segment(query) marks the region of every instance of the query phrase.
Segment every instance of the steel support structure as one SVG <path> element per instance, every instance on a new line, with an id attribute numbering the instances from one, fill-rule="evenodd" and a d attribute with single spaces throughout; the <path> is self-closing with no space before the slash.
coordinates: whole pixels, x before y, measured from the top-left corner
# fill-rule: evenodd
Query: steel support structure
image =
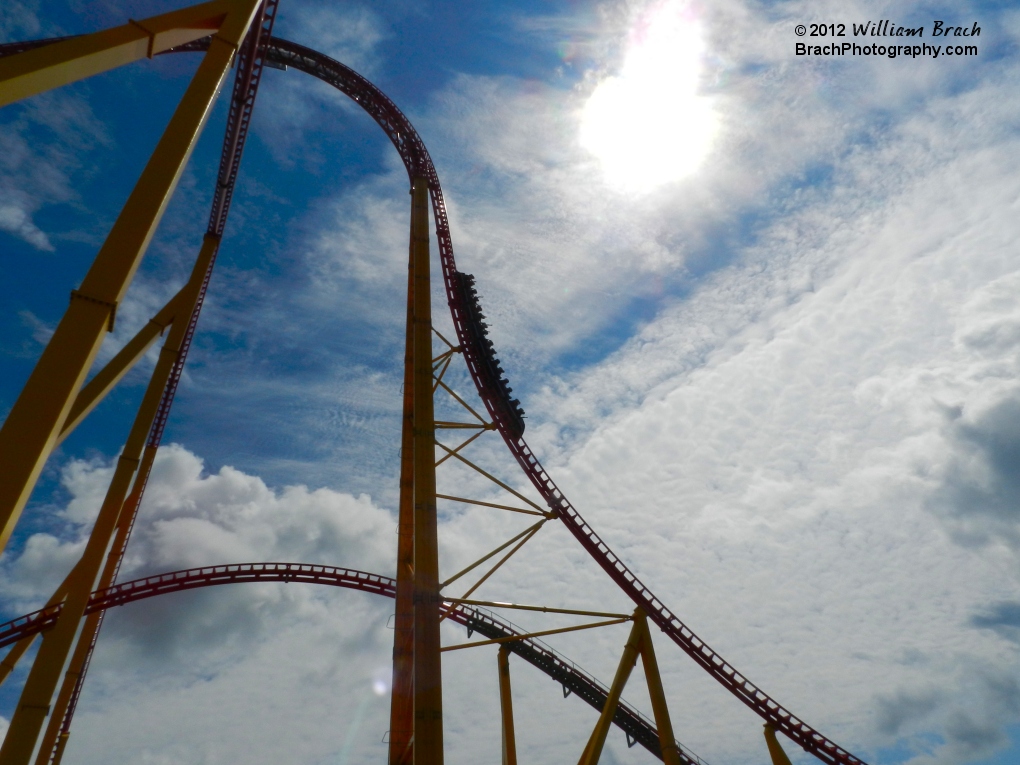
<path id="1" fill-rule="evenodd" d="M 862 761 L 800 720 L 721 658 L 658 599 L 610 549 L 559 490 L 523 438 L 523 412 L 514 398 L 485 335 L 473 277 L 457 271 L 443 195 L 435 168 L 417 132 L 395 105 L 371 83 L 340 63 L 297 44 L 272 39 L 266 50 L 267 63 L 304 70 L 348 94 L 385 130 L 405 163 L 412 186 L 412 228 L 408 341 L 410 350 L 405 377 L 411 382 L 409 432 L 403 440 L 410 467 L 410 522 L 402 501 L 401 532 L 411 529 L 410 553 L 405 538 L 398 540 L 398 556 L 410 587 L 411 609 L 398 605 L 397 613 L 411 618 L 411 667 L 394 676 L 403 683 L 404 708 L 413 711 L 413 732 L 408 739 L 406 726 L 390 732 L 406 739 L 404 753 L 389 760 L 432 764 L 442 762 L 442 706 L 438 624 L 442 615 L 436 559 L 435 453 L 428 255 L 428 204 L 431 200 L 443 279 L 460 350 L 490 419 L 548 509 L 525 500 L 540 513 L 559 520 L 638 608 L 631 644 L 652 649 L 644 614 L 713 678 L 767 722 L 766 739 L 775 758 L 769 733 L 781 732 L 824 763 L 862 765 Z M 202 64 L 110 234 L 0 432 L 0 551 L 6 543 L 50 451 L 141 355 L 156 335 L 150 326 L 83 389 L 82 384 L 160 218 L 208 114 L 212 100 L 258 6 L 258 0 L 217 0 L 92 35 L 13 45 L 15 55 L 0 59 L 0 105 L 147 56 L 172 50 L 206 51 Z M 0 765 L 27 764 L 32 748 L 10 742 L 34 727 L 37 736 L 55 684 L 74 636 L 112 534 L 121 532 L 126 493 L 139 497 L 151 444 L 136 458 L 141 411 L 115 475 L 90 547 L 46 615 L 50 626 L 0 756 Z M 517 636 L 504 634 L 475 609 L 467 619 L 469 626 L 521 655 L 555 668 L 555 661 Z M 657 676 L 641 648 L 654 704 Z M 600 720 L 585 756 L 594 763 L 599 729 L 609 727 Z M 619 674 L 620 690 L 637 658 L 626 668 L 627 650 Z M 20 643 L 0 668 L 5 673 L 26 643 Z M 622 708 L 608 690 L 600 708 Z M 492 478 L 458 454 L 463 445 L 447 454 Z M 660 755 L 665 759 L 678 749 L 662 740 Z M 472 608 L 459 603 L 451 610 L 461 613 Z M 155 419 L 166 418 L 161 403 Z M 692 762 L 680 749 L 679 762 Z M 619 725 L 619 713 L 607 714 Z"/>
<path id="2" fill-rule="evenodd" d="M 792 765 L 792 764 L 779 742 L 776 735 L 775 727 L 768 723 L 764 724 L 764 735 L 771 760 L 773 765 Z"/>
<path id="3" fill-rule="evenodd" d="M 388 761 L 389 765 L 409 765 L 413 764 L 414 716 L 414 629 L 415 625 L 414 594 L 415 513 L 414 500 L 415 463 L 414 414 L 414 234 L 412 230 L 409 240 L 409 251 L 403 393 L 403 401 L 398 519 L 397 569 L 395 596 L 394 635 L 391 706 Z"/>
<path id="4" fill-rule="evenodd" d="M 634 622 L 606 702 L 599 719 L 579 760 L 579 765 L 598 765 L 609 728 L 612 722 L 624 688 L 639 656 L 642 661 L 653 709 L 663 760 L 666 765 L 680 765 L 679 751 L 674 742 L 673 733 L 646 617 L 642 609 L 636 609 L 633 618 Z"/>
<path id="5" fill-rule="evenodd" d="M 497 656 L 498 666 L 501 719 L 502 743 L 502 765 L 517 765 L 516 741 L 515 737 L 512 702 L 509 660 L 509 649 L 504 645 L 499 648 Z"/>
<path id="6" fill-rule="evenodd" d="M 414 730 L 413 737 L 414 765 L 443 765 L 442 683 L 439 633 L 441 597 L 439 593 L 435 463 L 435 434 L 433 396 L 431 289 L 429 247 L 429 181 L 423 177 L 414 177 L 411 188 L 411 280 L 413 284 L 412 358 L 413 376 L 413 460 L 414 530 L 413 593 L 414 607 L 413 668 Z"/>
<path id="7" fill-rule="evenodd" d="M 261 4 L 261 0 L 219 0 L 29 51 L 0 61 L 0 104 L 8 103 L 214 33 L 200 65 L 141 176 L 80 287 L 71 293 L 71 303 L 0 431 L 0 549 L 5 546 L 46 461 L 62 436 L 106 332 L 113 329 L 117 306 L 124 297 L 194 147 L 237 50 Z M 145 445 L 175 364 L 220 238 L 207 234 L 187 287 L 174 301 L 173 326 L 147 388 L 82 557 L 65 584 L 63 606 L 53 628 L 45 634 L 0 750 L 0 765 L 27 765 L 36 749 L 59 682 L 108 549 L 120 524 L 125 501 L 137 474 Z M 70 664 L 57 703 L 61 720 L 87 658 L 96 626 L 90 620 Z M 51 723 L 39 752 L 40 762 L 47 762 L 55 748 L 59 728 Z M 100 585 L 111 583 L 120 557 L 108 559 Z M 82 405 L 72 421 L 79 421 L 90 407 Z"/>

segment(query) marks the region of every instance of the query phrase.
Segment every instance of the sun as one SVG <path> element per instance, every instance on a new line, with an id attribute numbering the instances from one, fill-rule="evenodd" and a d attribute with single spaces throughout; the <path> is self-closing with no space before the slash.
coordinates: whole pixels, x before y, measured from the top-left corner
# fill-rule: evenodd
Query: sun
<path id="1" fill-rule="evenodd" d="M 584 107 L 581 120 L 580 141 L 583 147 L 599 158 L 608 183 L 624 191 L 643 193 L 691 174 L 699 167 L 710 148 L 717 129 L 717 118 L 710 98 L 698 94 L 704 48 L 700 25 L 683 0 L 667 0 L 653 5 L 643 13 L 630 33 L 625 60 L 619 75 L 606 78 L 597 86 Z"/>

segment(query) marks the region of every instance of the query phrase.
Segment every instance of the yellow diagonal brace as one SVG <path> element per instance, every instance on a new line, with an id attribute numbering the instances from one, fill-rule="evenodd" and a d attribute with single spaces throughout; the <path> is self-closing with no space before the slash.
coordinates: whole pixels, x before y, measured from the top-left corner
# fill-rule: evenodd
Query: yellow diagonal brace
<path id="1" fill-rule="evenodd" d="M 486 423 L 485 419 L 480 415 L 457 394 L 448 386 L 443 382 L 439 380 L 439 387 L 441 387 L 452 397 L 473 415 L 482 423 Z"/>
<path id="2" fill-rule="evenodd" d="M 579 761 L 579 765 L 596 765 L 599 761 L 612 720 L 614 716 L 624 687 L 636 663 L 642 640 L 642 632 L 639 623 L 640 608 L 635 614 L 635 622 L 628 639 L 617 671 L 599 719 Z"/>
<path id="3" fill-rule="evenodd" d="M 777 739 L 775 728 L 771 723 L 764 724 L 764 734 L 769 752 L 773 765 L 791 765 L 791 762 Z"/>
<path id="4" fill-rule="evenodd" d="M 442 444 L 437 442 L 438 446 L 443 449 L 466 465 L 470 467 L 494 483 L 545 515 L 549 511 L 545 511 L 535 503 L 490 474 L 486 471 L 457 453 Z"/>
<path id="5" fill-rule="evenodd" d="M 551 512 L 543 512 L 519 508 L 495 503 L 492 503 L 444 494 L 437 494 L 437 499 L 442 499 L 504 510 L 519 513 L 550 518 L 555 517 Z"/>
<path id="6" fill-rule="evenodd" d="M 4 682 L 14 669 L 19 661 L 38 636 L 37 634 L 27 636 L 15 643 L 0 664 L 0 685 Z M 62 602 L 66 596 L 69 584 L 76 575 L 79 562 L 68 574 L 43 607 L 48 608 Z"/>
<path id="7" fill-rule="evenodd" d="M 480 558 L 439 585 L 440 590 L 465 575 L 475 568 L 527 535 L 535 533 L 545 523 L 547 519 L 543 519 L 520 533 L 501 545 Z"/>
<path id="8" fill-rule="evenodd" d="M 0 464 L 4 468 L 0 478 L 0 552 L 5 546 L 55 443 L 120 302 L 125 294 L 202 129 L 236 50 L 261 0 L 224 0 L 228 13 L 141 176 L 60 323 L 0 431 Z"/>
<path id="9" fill-rule="evenodd" d="M 545 523 L 545 518 L 519 542 L 484 575 L 470 588 L 460 597 L 467 598 L 475 591 L 518 551 L 539 531 L 541 525 Z"/>
<path id="10" fill-rule="evenodd" d="M 635 627 L 641 630 L 640 652 L 662 753 L 664 765 L 680 765 L 679 753 L 675 739 L 663 688 L 646 615 L 641 608 L 635 614 Z"/>
<path id="11" fill-rule="evenodd" d="M 95 75 L 206 36 L 218 30 L 231 4 L 226 0 L 214 1 L 156 16 L 92 34 L 78 37 L 12 56 L 0 60 L 0 106 Z"/>
<path id="12" fill-rule="evenodd" d="M 441 648 L 442 652 L 450 651 L 496 644 L 500 644 L 533 638 L 614 625 L 624 623 L 631 620 L 631 616 L 617 619 L 541 631 L 470 643 L 459 644 Z"/>
<path id="13" fill-rule="evenodd" d="M 559 608 L 542 606 L 534 606 L 495 601 L 485 601 L 457 598 L 444 598 L 445 602 L 450 603 L 481 606 L 493 608 L 506 608 L 551 613 L 591 616 L 596 617 L 630 619 L 630 615 L 609 612 L 605 612 Z"/>
<path id="14" fill-rule="evenodd" d="M 121 454 L 117 460 L 112 479 L 81 558 L 68 580 L 67 595 L 54 627 L 43 636 L 42 644 L 30 671 L 0 750 L 0 765 L 28 765 L 52 702 L 53 694 L 79 629 L 79 625 L 122 512 L 127 494 L 139 466 L 144 446 L 172 369 L 179 356 L 188 322 L 175 323 L 162 350 L 143 397 Z M 206 273 L 219 245 L 219 237 L 207 234 L 192 272 Z M 201 281 L 189 279 L 190 290 L 183 310 L 190 316 L 199 298 Z"/>
<path id="15" fill-rule="evenodd" d="M 442 341 L 444 343 L 449 347 L 452 352 L 461 352 L 461 346 L 455 346 L 448 340 L 437 330 L 433 326 L 432 330 Z"/>
<path id="16" fill-rule="evenodd" d="M 439 459 L 435 464 L 437 468 L 441 465 L 453 455 L 461 451 L 465 447 L 481 436 L 485 431 L 485 429 L 481 429 L 455 448 L 448 454 Z M 445 449 L 448 449 L 443 444 L 438 444 Z"/>
<path id="17" fill-rule="evenodd" d="M 175 295 L 84 387 L 76 398 L 58 439 L 59 444 L 98 405 L 107 394 L 145 354 L 157 338 L 176 318 L 182 293 L 186 290 L 187 286 Z"/>

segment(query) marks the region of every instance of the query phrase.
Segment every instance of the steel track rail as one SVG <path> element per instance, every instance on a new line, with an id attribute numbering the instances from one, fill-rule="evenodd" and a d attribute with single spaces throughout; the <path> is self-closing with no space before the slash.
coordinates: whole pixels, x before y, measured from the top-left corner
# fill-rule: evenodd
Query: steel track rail
<path id="1" fill-rule="evenodd" d="M 85 613 L 89 614 L 161 595 L 213 586 L 250 582 L 292 582 L 335 586 L 395 598 L 396 584 L 392 578 L 351 569 L 319 565 L 284 563 L 254 563 L 206 567 L 175 571 L 125 582 L 92 593 Z M 589 673 L 536 638 L 524 638 L 505 644 L 510 651 L 540 670 L 563 687 L 565 695 L 572 692 L 599 712 L 603 709 L 609 689 Z M 487 609 L 460 604 L 446 606 L 450 619 L 481 635 L 493 639 L 523 634 L 520 630 Z M 637 743 L 662 760 L 656 725 L 639 711 L 621 700 L 613 721 L 626 734 L 629 744 Z M 29 613 L 0 625 L 0 647 L 10 645 L 25 637 L 46 631 L 56 623 L 61 605 Z M 683 765 L 708 765 L 701 759 L 677 741 Z"/>
<path id="2" fill-rule="evenodd" d="M 669 610 L 611 550 L 557 487 L 522 437 L 515 437 L 512 423 L 484 393 L 483 361 L 485 349 L 477 347 L 456 287 L 457 271 L 446 208 L 438 175 L 423 142 L 408 119 L 382 91 L 349 67 L 307 47 L 274 37 L 270 42 L 265 60 L 280 67 L 294 67 L 333 86 L 357 102 L 384 130 L 401 157 L 410 178 L 426 177 L 429 183 L 444 282 L 455 328 L 470 373 L 488 412 L 509 449 L 538 492 L 580 544 L 637 606 L 641 607 L 662 631 L 721 685 L 762 718 L 821 761 L 835 765 L 867 765 L 862 760 L 836 744 L 786 709 L 735 669 Z M 8 46 L 14 53 L 51 42 L 47 40 L 0 46 L 0 56 Z M 200 41 L 173 50 L 179 52 L 204 50 L 208 42 Z"/>
<path id="3" fill-rule="evenodd" d="M 722 685 L 760 716 L 823 762 L 842 765 L 865 765 L 862 761 L 802 721 L 735 670 L 668 609 L 609 548 L 560 491 L 522 437 L 514 436 L 514 425 L 484 392 L 483 362 L 485 349 L 478 346 L 457 288 L 457 272 L 445 203 L 438 175 L 423 142 L 409 121 L 387 97 L 365 78 L 333 59 L 292 42 L 273 39 L 266 60 L 298 69 L 329 83 L 355 100 L 386 132 L 403 160 L 410 178 L 421 176 L 428 177 L 445 286 L 457 335 L 473 380 L 488 411 L 517 462 L 553 511 L 580 543 L 636 605 L 640 606 L 664 633 Z"/>

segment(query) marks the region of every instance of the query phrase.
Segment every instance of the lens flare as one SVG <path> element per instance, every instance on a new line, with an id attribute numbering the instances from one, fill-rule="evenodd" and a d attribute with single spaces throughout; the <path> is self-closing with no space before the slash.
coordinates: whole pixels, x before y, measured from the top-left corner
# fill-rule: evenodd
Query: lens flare
<path id="1" fill-rule="evenodd" d="M 704 47 L 699 23 L 683 0 L 669 0 L 651 6 L 641 17 L 630 34 L 624 63 L 619 76 L 608 77 L 597 86 L 585 106 L 582 115 L 580 137 L 581 145 L 600 159 L 607 180 L 611 185 L 630 192 L 646 192 L 690 174 L 698 168 L 710 148 L 718 124 L 710 98 L 697 95 Z"/>

